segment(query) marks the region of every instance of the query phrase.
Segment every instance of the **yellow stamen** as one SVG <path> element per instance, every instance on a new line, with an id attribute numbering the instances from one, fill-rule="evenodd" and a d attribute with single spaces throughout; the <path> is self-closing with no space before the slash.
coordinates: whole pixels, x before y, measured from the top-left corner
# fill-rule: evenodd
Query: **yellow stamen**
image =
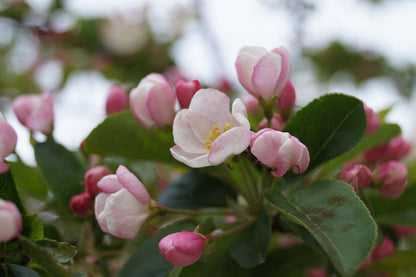
<path id="1" fill-rule="evenodd" d="M 229 123 L 225 123 L 223 128 L 223 132 L 221 132 L 219 127 L 215 125 L 212 128 L 209 133 L 208 139 L 205 142 L 204 140 L 204 144 L 208 150 L 208 151 L 211 149 L 212 145 L 213 142 L 223 133 L 231 129 L 231 125 Z"/>

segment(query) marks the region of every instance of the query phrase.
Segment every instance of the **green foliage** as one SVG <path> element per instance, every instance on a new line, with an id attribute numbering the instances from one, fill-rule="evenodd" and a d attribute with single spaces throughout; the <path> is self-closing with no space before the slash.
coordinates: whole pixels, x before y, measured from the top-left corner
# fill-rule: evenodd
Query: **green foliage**
<path id="1" fill-rule="evenodd" d="M 159 241 L 168 234 L 185 230 L 191 231 L 195 228 L 196 224 L 194 221 L 186 220 L 187 221 L 182 221 L 161 230 L 159 234 L 150 238 L 145 241 L 137 248 L 136 252 L 132 254 L 126 264 L 122 268 L 117 276 L 124 277 L 148 276 L 161 277 L 165 277 L 169 274 L 173 267 L 168 261 L 164 259 L 160 253 L 158 246 Z"/>
<path id="2" fill-rule="evenodd" d="M 371 267 L 371 269 L 375 270 L 379 273 L 382 273 L 388 276 L 403 277 L 416 276 L 416 266 L 415 262 L 416 258 L 416 251 L 405 251 L 397 251 L 391 256 L 378 262 L 375 262 Z"/>
<path id="3" fill-rule="evenodd" d="M 47 197 L 47 185 L 41 174 L 38 169 L 38 168 L 25 165 L 23 162 L 8 162 L 15 181 L 17 187 L 23 191 L 32 195 L 43 198 Z"/>
<path id="4" fill-rule="evenodd" d="M 159 195 L 157 202 L 162 205 L 172 208 L 185 209 L 195 209 L 207 207 L 225 207 L 227 199 L 236 198 L 236 193 L 225 183 L 220 179 L 216 178 L 200 173 L 197 171 L 192 171 L 183 175 L 178 179 L 169 184 L 167 188 Z"/>
<path id="5" fill-rule="evenodd" d="M 179 164 L 171 155 L 169 148 L 173 146 L 173 138 L 171 132 L 165 132 L 160 129 L 156 129 L 150 130 L 144 127 L 136 120 L 131 112 L 122 112 L 108 117 L 92 131 L 86 140 L 85 145 L 85 150 L 89 153 L 93 153 L 105 156 L 120 156 L 132 159 L 153 161 L 174 164 Z"/>
<path id="6" fill-rule="evenodd" d="M 0 199 L 7 200 L 15 203 L 16 205 L 19 209 L 22 214 L 26 213 L 25 209 L 21 201 L 16 188 L 12 175 L 10 171 L 5 172 L 7 173 L 0 174 Z"/>
<path id="7" fill-rule="evenodd" d="M 366 130 L 366 117 L 362 102 L 360 100 L 350 96 L 339 94 L 327 94 L 313 101 L 294 115 L 287 124 L 285 131 L 298 138 L 302 143 L 306 145 L 309 151 L 310 157 L 309 171 L 321 164 L 338 156 L 354 148 L 360 142 L 364 135 Z"/>
<path id="8" fill-rule="evenodd" d="M 85 189 L 81 184 L 85 171 L 84 167 L 77 157 L 63 146 L 50 139 L 45 142 L 35 144 L 35 158 L 41 172 L 48 184 L 50 190 L 53 192 L 54 196 L 63 207 L 67 207 L 69 210 L 69 202 L 72 196 L 80 193 Z"/>
<path id="9" fill-rule="evenodd" d="M 0 276 L 15 277 L 39 277 L 38 273 L 32 269 L 24 266 L 13 264 L 0 264 Z"/>
<path id="10" fill-rule="evenodd" d="M 27 237 L 31 240 L 36 242 L 42 240 L 44 236 L 44 232 L 42 223 L 38 216 L 36 215 L 24 215 L 23 218 L 23 224 L 22 235 L 23 235 Z"/>
<path id="11" fill-rule="evenodd" d="M 66 263 L 72 260 L 72 258 L 76 255 L 77 251 L 77 250 L 74 246 L 69 244 L 69 243 L 60 242 L 53 240 L 48 239 L 44 239 L 36 243 L 40 246 L 47 251 L 49 255 L 50 255 L 59 263 Z"/>
<path id="12" fill-rule="evenodd" d="M 295 223 L 300 225 L 309 231 L 329 257 L 336 268 L 342 275 L 350 276 L 355 272 L 371 250 L 374 244 L 376 237 L 376 226 L 367 209 L 355 193 L 350 185 L 343 182 L 332 180 L 326 180 L 313 183 L 297 191 L 292 196 L 284 196 L 279 190 L 272 190 L 265 193 L 266 199 L 270 201 L 279 211 L 284 216 Z"/>
<path id="13" fill-rule="evenodd" d="M 261 213 L 254 223 L 240 232 L 235 240 L 230 246 L 229 251 L 231 256 L 241 267 L 246 268 L 251 268 L 264 262 L 270 239 L 271 231 L 271 225 L 270 218 L 266 210 L 262 209 Z"/>
<path id="14" fill-rule="evenodd" d="M 408 226 L 416 226 L 416 184 L 409 184 L 406 188 L 401 197 L 396 200 L 391 199 L 387 199 L 381 196 L 378 192 L 374 191 L 368 193 L 368 197 L 371 203 L 374 212 L 374 216 L 377 221 L 384 224 L 392 224 Z"/>

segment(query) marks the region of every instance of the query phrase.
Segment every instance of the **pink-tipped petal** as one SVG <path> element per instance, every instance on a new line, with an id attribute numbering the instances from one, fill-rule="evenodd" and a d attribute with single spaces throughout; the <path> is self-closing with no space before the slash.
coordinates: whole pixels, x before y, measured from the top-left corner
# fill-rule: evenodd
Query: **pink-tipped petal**
<path id="1" fill-rule="evenodd" d="M 17 135 L 12 126 L 5 121 L 1 121 L 0 124 L 0 158 L 4 158 L 11 154 L 15 149 L 17 141 Z"/>
<path id="2" fill-rule="evenodd" d="M 271 51 L 274 53 L 276 53 L 280 55 L 281 61 L 281 70 L 278 78 L 275 84 L 274 90 L 274 94 L 276 95 L 282 92 L 282 91 L 286 85 L 289 79 L 290 73 L 290 67 L 289 54 L 285 48 L 284 47 L 280 47 Z"/>
<path id="3" fill-rule="evenodd" d="M 116 237 L 127 239 L 133 239 L 137 234 L 141 227 L 141 226 L 150 214 L 148 207 L 139 203 L 132 194 L 125 189 L 122 190 L 110 195 L 106 201 L 105 209 L 104 211 L 109 232 Z"/>
<path id="4" fill-rule="evenodd" d="M 296 99 L 296 94 L 295 89 L 292 83 L 290 78 L 289 78 L 282 92 L 278 97 L 278 101 L 276 104 L 277 107 L 283 110 L 286 110 L 293 107 L 295 105 Z"/>
<path id="5" fill-rule="evenodd" d="M 148 92 L 146 99 L 146 105 L 148 109 L 151 118 L 158 126 L 162 126 L 171 125 L 175 116 L 175 109 L 176 97 L 175 93 L 165 78 L 164 81 L 156 83 L 152 87 Z"/>
<path id="6" fill-rule="evenodd" d="M 279 55 L 272 53 L 268 53 L 258 60 L 253 70 L 252 81 L 253 86 L 258 95 L 267 100 L 271 98 L 274 93 L 274 89 L 277 81 L 281 72 L 281 59 Z"/>
<path id="7" fill-rule="evenodd" d="M 111 88 L 106 100 L 106 114 L 109 115 L 115 113 L 117 113 L 126 109 L 128 104 L 128 98 L 127 93 L 122 86 L 121 86 L 117 84 L 113 84 Z"/>
<path id="8" fill-rule="evenodd" d="M 208 155 L 208 162 L 212 165 L 217 165 L 223 162 L 231 156 L 238 154 L 244 151 L 249 146 L 250 142 L 250 131 L 245 128 L 241 127 L 236 127 L 220 135 L 213 143 Z"/>
<path id="9" fill-rule="evenodd" d="M 270 129 L 262 129 L 261 132 L 258 132 L 259 135 L 254 136 L 251 141 L 251 151 L 255 157 L 261 161 L 264 164 L 272 168 L 276 166 L 276 160 L 278 156 L 278 151 L 274 151 L 279 149 L 282 143 L 282 139 L 280 134 L 274 132 Z M 287 134 L 283 136 L 288 136 Z"/>
<path id="10" fill-rule="evenodd" d="M 103 192 L 108 193 L 114 193 L 118 191 L 123 188 L 119 181 L 118 180 L 117 176 L 115 174 L 111 174 L 103 177 L 103 178 L 98 181 L 97 185 Z"/>
<path id="11" fill-rule="evenodd" d="M 0 199 L 0 220 L 1 224 L 0 233 L 0 243 L 5 242 L 12 239 L 17 236 L 20 232 L 22 228 L 22 218 L 20 213 L 16 205 L 12 202 Z"/>
<path id="12" fill-rule="evenodd" d="M 184 109 L 179 111 L 176 116 L 174 121 L 173 128 L 174 143 L 186 151 L 192 153 L 205 153 L 206 149 L 202 142 L 195 134 L 191 126 L 191 117 L 194 113 L 188 109 Z"/>
<path id="13" fill-rule="evenodd" d="M 147 108 L 146 103 L 147 92 L 151 89 L 152 83 L 146 82 L 144 78 L 136 88 L 132 89 L 130 93 L 130 106 L 135 117 L 142 125 L 150 129 L 155 124 L 152 120 L 149 112 Z"/>
<path id="14" fill-rule="evenodd" d="M 135 175 L 128 170 L 125 166 L 121 165 L 120 165 L 117 170 L 116 172 L 117 178 L 121 185 L 125 188 L 135 197 L 137 201 L 143 205 L 149 204 L 151 200 L 150 196 L 144 186 Z"/>
<path id="15" fill-rule="evenodd" d="M 233 102 L 232 107 L 232 114 L 235 119 L 238 123 L 240 127 L 243 127 L 247 129 L 250 129 L 250 123 L 247 118 L 247 111 L 245 106 L 242 101 L 238 98 Z"/>
<path id="16" fill-rule="evenodd" d="M 108 231 L 106 216 L 104 212 L 106 202 L 107 198 L 108 200 L 109 194 L 105 193 L 100 193 L 96 196 L 95 201 L 95 215 L 100 228 L 103 232 L 110 233 L 109 229 Z"/>
<path id="17" fill-rule="evenodd" d="M 194 153 L 187 152 L 177 145 L 171 148 L 170 149 L 171 153 L 175 159 L 193 168 L 199 168 L 208 166 L 212 165 L 208 162 L 208 153 L 204 154 Z"/>
<path id="18" fill-rule="evenodd" d="M 204 116 L 208 118 L 217 125 L 222 126 L 230 121 L 231 115 L 229 111 L 229 97 L 225 94 L 217 90 L 213 89 L 200 89 L 194 96 L 189 107 L 189 110 L 197 112 Z"/>

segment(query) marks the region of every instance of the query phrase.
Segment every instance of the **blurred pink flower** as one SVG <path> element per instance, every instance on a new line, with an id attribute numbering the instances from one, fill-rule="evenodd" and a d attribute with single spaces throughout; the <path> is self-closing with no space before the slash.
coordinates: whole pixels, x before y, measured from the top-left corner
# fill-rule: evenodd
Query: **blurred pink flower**
<path id="1" fill-rule="evenodd" d="M 1 224 L 0 233 L 0 243 L 5 242 L 12 239 L 17 236 L 20 232 L 22 228 L 22 218 L 20 213 L 18 209 L 14 203 L 9 201 L 0 199 L 0 220 Z"/>
<path id="2" fill-rule="evenodd" d="M 109 93 L 106 100 L 106 114 L 109 115 L 115 113 L 117 113 L 126 109 L 128 105 L 128 98 L 127 93 L 122 86 L 118 85 L 119 84 L 115 84 L 111 86 Z"/>

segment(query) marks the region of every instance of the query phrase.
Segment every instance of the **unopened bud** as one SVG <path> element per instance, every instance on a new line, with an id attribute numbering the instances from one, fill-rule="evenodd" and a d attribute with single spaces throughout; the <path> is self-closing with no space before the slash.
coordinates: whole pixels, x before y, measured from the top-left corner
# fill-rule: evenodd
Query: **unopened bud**
<path id="1" fill-rule="evenodd" d="M 388 161 L 382 165 L 379 169 L 378 176 L 377 174 L 376 180 L 378 184 L 381 195 L 387 198 L 395 199 L 401 196 L 406 186 L 408 173 L 407 172 L 406 166 L 402 163 L 395 161 Z"/>
<path id="2" fill-rule="evenodd" d="M 102 166 L 98 166 L 94 167 L 87 171 L 84 177 L 84 181 L 86 186 L 86 191 L 90 193 L 93 196 L 97 195 L 101 190 L 100 189 L 97 185 L 98 181 L 104 177 L 104 176 L 112 174 L 112 171 L 106 166 L 100 165 Z"/>
<path id="3" fill-rule="evenodd" d="M 107 97 L 106 102 L 106 114 L 109 115 L 115 113 L 117 113 L 126 109 L 128 104 L 128 100 L 127 93 L 124 89 L 124 88 L 119 85 L 115 84 L 116 85 L 111 86 L 110 91 Z"/>
<path id="4" fill-rule="evenodd" d="M 198 90 L 202 88 L 202 87 L 198 80 L 189 81 L 189 82 L 183 80 L 179 80 L 175 85 L 176 95 L 181 108 L 188 108 L 193 96 Z"/>
<path id="5" fill-rule="evenodd" d="M 88 192 L 84 192 L 80 194 L 73 196 L 70 201 L 70 207 L 73 213 L 79 216 L 81 216 L 85 214 L 91 209 L 92 205 L 92 197 Z"/>
<path id="6" fill-rule="evenodd" d="M 371 170 L 367 167 L 363 165 L 359 164 L 351 163 L 352 164 L 347 164 L 343 169 L 338 176 L 338 179 L 346 182 L 353 186 L 354 189 L 357 194 L 358 190 L 367 187 L 371 183 L 372 179 L 372 174 Z"/>
<path id="7" fill-rule="evenodd" d="M 18 209 L 14 203 L 9 201 L 0 199 L 0 220 L 1 224 L 0 233 L 0 243 L 8 241 L 12 239 L 17 236 L 20 232 L 22 228 L 22 218 L 20 213 Z"/>

